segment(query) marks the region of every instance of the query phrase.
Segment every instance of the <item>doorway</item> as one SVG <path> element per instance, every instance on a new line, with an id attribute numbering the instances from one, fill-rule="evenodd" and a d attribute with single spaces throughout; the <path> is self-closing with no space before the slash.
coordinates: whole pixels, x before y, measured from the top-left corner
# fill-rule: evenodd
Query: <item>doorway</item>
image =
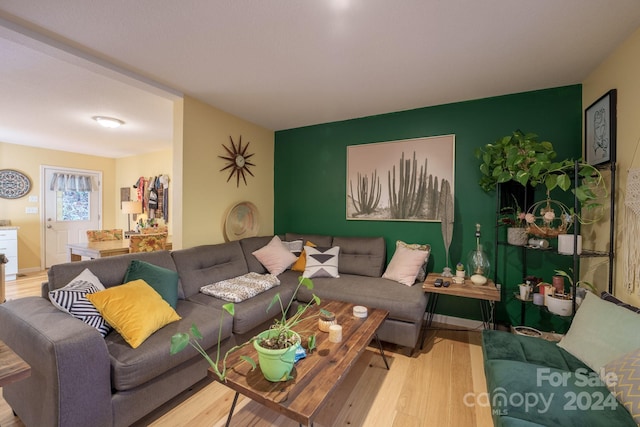
<path id="1" fill-rule="evenodd" d="M 69 258 L 67 244 L 74 243 L 87 242 L 86 231 L 92 229 L 102 229 L 102 173 L 98 171 L 41 166 L 43 203 L 42 218 L 44 245 L 43 266 L 48 268 L 55 264 L 68 262 Z"/>

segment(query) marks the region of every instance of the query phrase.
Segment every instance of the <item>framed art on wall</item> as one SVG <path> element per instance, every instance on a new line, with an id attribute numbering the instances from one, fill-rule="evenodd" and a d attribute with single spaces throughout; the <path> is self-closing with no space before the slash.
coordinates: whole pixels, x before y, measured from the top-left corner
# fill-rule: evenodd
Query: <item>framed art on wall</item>
<path id="1" fill-rule="evenodd" d="M 441 221 L 443 212 L 453 203 L 455 135 L 438 136 L 347 146 L 346 220 L 404 221 Z"/>
<path id="2" fill-rule="evenodd" d="M 585 111 L 584 122 L 584 132 L 585 136 L 584 147 L 584 158 L 585 162 L 593 166 L 604 164 L 611 162 L 615 162 L 616 148 L 616 113 L 617 93 L 617 89 L 612 89 L 605 94 L 588 107 Z"/>

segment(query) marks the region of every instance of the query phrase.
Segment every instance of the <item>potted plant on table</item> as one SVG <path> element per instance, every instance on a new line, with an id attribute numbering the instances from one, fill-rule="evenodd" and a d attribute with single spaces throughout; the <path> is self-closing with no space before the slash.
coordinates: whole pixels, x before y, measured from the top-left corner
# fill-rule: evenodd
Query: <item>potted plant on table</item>
<path id="1" fill-rule="evenodd" d="M 296 313 L 289 318 L 286 317 L 301 286 L 313 289 L 312 279 L 300 277 L 296 289 L 286 307 L 283 303 L 279 292 L 273 297 L 266 311 L 276 304 L 280 305 L 282 315 L 281 319 L 276 319 L 272 327 L 247 341 L 229 349 L 221 360 L 220 347 L 222 336 L 222 329 L 225 312 L 234 316 L 234 303 L 224 304 L 221 315 L 217 349 L 215 361 L 209 356 L 199 343 L 203 338 L 196 325 L 193 325 L 188 333 L 177 333 L 172 337 L 170 351 L 172 355 L 182 351 L 187 345 L 191 345 L 205 358 L 221 382 L 225 382 L 227 373 L 227 360 L 230 354 L 250 344 L 254 345 L 259 357 L 259 365 L 264 376 L 267 380 L 275 382 L 288 380 L 295 361 L 295 354 L 302 341 L 299 334 L 291 329 L 300 322 L 307 309 L 314 305 L 320 305 L 320 298 L 313 294 L 311 299 L 308 303 L 299 306 Z M 311 352 L 315 347 L 315 335 L 311 334 L 308 339 L 308 348 Z M 255 369 L 257 365 L 251 357 L 241 355 L 241 359 L 248 363 Z M 319 313 L 329 313 L 325 310 L 320 310 Z"/>

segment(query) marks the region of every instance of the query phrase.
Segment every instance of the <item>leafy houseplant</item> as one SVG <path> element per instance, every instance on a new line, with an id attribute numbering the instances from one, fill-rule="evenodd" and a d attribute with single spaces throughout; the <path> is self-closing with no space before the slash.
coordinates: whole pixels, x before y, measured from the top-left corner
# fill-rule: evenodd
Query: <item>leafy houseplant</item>
<path id="1" fill-rule="evenodd" d="M 524 186 L 529 184 L 535 187 L 540 184 L 545 186 L 547 195 L 556 188 L 566 191 L 572 187 L 572 175 L 575 168 L 575 162 L 571 159 L 556 161 L 557 154 L 554 150 L 551 141 L 538 141 L 538 136 L 533 133 L 526 133 L 516 130 L 510 135 L 505 136 L 476 150 L 475 156 L 481 160 L 480 171 L 482 175 L 479 184 L 487 192 L 494 190 L 497 184 L 514 180 Z M 582 183 L 573 190 L 582 207 L 588 209 L 602 206 L 598 201 L 603 191 L 606 195 L 606 187 L 602 176 L 596 168 L 582 161 L 578 161 L 578 173 Z"/>
<path id="2" fill-rule="evenodd" d="M 189 345 L 196 349 L 207 361 L 220 380 L 224 383 L 227 373 L 227 360 L 229 355 L 245 346 L 253 343 L 255 348 L 260 352 L 260 348 L 265 348 L 270 350 L 283 349 L 291 349 L 292 355 L 300 343 L 300 336 L 291 329 L 301 321 L 307 309 L 314 305 L 320 305 L 320 298 L 314 294 L 312 298 L 307 304 L 299 306 L 297 312 L 289 318 L 286 317 L 300 287 L 304 286 L 309 289 L 313 289 L 312 279 L 300 277 L 296 289 L 286 307 L 281 300 L 280 293 L 275 294 L 268 307 L 267 312 L 276 302 L 280 305 L 282 317 L 276 320 L 271 328 L 243 343 L 228 349 L 221 361 L 220 347 L 222 336 L 222 329 L 225 312 L 234 316 L 234 303 L 224 304 L 221 315 L 216 356 L 215 361 L 207 354 L 198 341 L 204 339 L 194 323 L 188 333 L 177 333 L 171 339 L 170 354 L 175 354 L 181 351 Z M 269 376 L 265 373 L 262 358 L 260 358 L 260 365 L 266 378 L 271 381 L 277 381 L 289 379 L 289 375 L 294 363 L 292 358 L 290 365 L 284 374 L 277 377 Z M 311 352 L 315 347 L 315 334 L 308 337 L 308 347 Z M 250 357 L 241 355 L 241 359 L 247 362 L 255 369 L 257 363 Z M 320 313 L 329 313 L 325 310 L 320 310 Z M 278 356 L 277 359 L 285 358 Z"/>

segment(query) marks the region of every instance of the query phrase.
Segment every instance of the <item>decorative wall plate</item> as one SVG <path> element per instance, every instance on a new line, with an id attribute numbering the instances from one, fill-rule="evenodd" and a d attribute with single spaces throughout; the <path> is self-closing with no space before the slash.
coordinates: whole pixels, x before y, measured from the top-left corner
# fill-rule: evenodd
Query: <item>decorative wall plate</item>
<path id="1" fill-rule="evenodd" d="M 2 169 L 0 172 L 0 197 L 7 199 L 16 199 L 24 196 L 29 193 L 31 186 L 31 182 L 28 176 L 18 171 L 10 169 Z"/>
<path id="2" fill-rule="evenodd" d="M 248 237 L 257 236 L 259 228 L 259 215 L 256 206 L 250 202 L 242 202 L 233 206 L 229 211 L 225 220 L 224 229 L 226 237 L 228 241 L 233 241 Z"/>

